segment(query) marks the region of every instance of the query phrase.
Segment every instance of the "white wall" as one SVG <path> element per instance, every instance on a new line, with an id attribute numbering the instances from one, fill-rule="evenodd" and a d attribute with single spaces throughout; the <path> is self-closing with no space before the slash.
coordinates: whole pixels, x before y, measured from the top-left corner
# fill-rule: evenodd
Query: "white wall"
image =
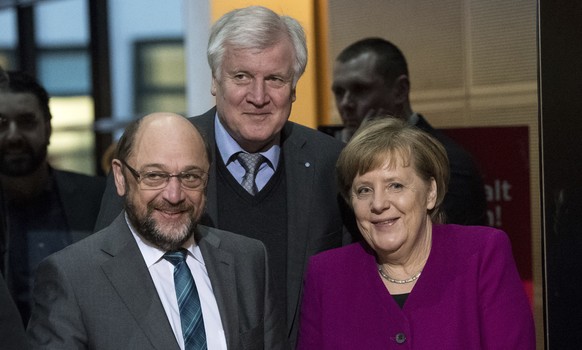
<path id="1" fill-rule="evenodd" d="M 206 49 L 211 25 L 210 16 L 210 7 L 209 0 L 184 0 L 185 9 L 184 13 L 185 33 L 185 44 L 187 76 L 187 98 L 189 115 L 199 115 L 205 112 L 214 105 L 214 99 L 210 92 L 211 82 L 211 72 L 206 59 Z"/>

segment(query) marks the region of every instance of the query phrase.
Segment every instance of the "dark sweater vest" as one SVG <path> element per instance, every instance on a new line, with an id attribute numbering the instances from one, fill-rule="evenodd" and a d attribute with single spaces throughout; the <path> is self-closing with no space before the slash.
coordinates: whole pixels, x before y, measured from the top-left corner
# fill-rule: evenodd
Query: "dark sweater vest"
<path id="1" fill-rule="evenodd" d="M 287 247 L 288 243 L 286 186 L 283 157 L 281 157 L 278 168 L 267 184 L 254 196 L 250 195 L 236 180 L 228 170 L 219 155 L 216 160 L 217 170 L 218 224 L 218 228 L 260 240 L 266 245 L 269 261 L 269 267 L 273 280 L 276 300 L 280 301 L 282 305 L 286 305 L 287 267 Z"/>

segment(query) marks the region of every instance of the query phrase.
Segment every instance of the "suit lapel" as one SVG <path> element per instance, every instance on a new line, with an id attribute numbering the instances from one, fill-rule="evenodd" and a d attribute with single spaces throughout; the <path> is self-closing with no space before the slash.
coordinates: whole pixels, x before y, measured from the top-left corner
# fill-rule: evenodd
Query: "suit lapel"
<path id="1" fill-rule="evenodd" d="M 220 238 L 211 232 L 209 228 L 202 226 L 198 226 L 198 233 L 196 239 L 202 254 L 216 300 L 225 334 L 228 349 L 235 348 L 239 342 L 239 327 L 238 310 L 239 308 L 236 290 L 236 280 L 233 256 L 220 248 Z"/>
<path id="2" fill-rule="evenodd" d="M 288 223 L 288 235 L 287 298 L 287 323 L 289 332 L 294 319 L 299 300 L 304 268 L 306 251 L 308 243 L 309 231 L 309 215 L 304 215 L 313 211 L 307 207 L 312 203 L 311 198 L 314 176 L 314 160 L 310 153 L 306 151 L 307 141 L 303 136 L 293 130 L 293 124 L 287 123 L 283 131 L 283 152 L 285 159 L 285 169 L 287 188 L 287 193 L 292 195 L 287 195 Z"/>
<path id="3" fill-rule="evenodd" d="M 108 230 L 112 231 L 111 240 L 101 249 L 113 257 L 100 266 L 133 316 L 135 321 L 152 344 L 155 349 L 167 349 L 178 348 L 178 345 L 148 270 L 138 247 L 125 221 L 123 211 L 112 224 Z"/>

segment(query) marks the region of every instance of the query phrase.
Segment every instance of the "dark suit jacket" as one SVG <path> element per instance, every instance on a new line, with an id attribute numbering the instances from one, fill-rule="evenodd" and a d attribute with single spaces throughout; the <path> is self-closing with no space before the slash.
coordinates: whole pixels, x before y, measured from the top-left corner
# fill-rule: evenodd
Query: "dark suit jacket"
<path id="1" fill-rule="evenodd" d="M 161 350 L 178 349 L 178 345 L 144 260 L 122 212 L 109 227 L 47 258 L 39 267 L 36 277 L 33 314 L 28 327 L 28 334 L 34 349 L 157 349 Z M 267 260 L 264 246 L 260 241 L 199 225 L 196 239 L 202 253 L 219 309 L 229 349 L 285 349 L 287 342 L 283 320 L 271 297 Z"/>
<path id="2" fill-rule="evenodd" d="M 287 187 L 287 229 L 288 233 L 287 294 L 287 323 L 290 341 L 294 344 L 297 332 L 299 307 L 303 281 L 303 275 L 308 258 L 315 253 L 341 246 L 343 242 L 350 242 L 351 238 L 345 229 L 343 219 L 351 229 L 353 222 L 353 214 L 348 210 L 343 200 L 339 199 L 335 171 L 335 164 L 343 146 L 341 142 L 329 136 L 306 127 L 287 121 L 281 133 L 282 154 L 285 158 L 285 172 Z M 207 193 L 207 213 L 203 223 L 220 229 L 221 224 L 217 220 L 218 211 L 216 166 L 214 161 L 210 169 Z M 109 179 L 108 185 L 97 224 L 97 228 L 105 226 L 121 209 L 121 200 L 116 194 L 112 179 Z M 213 108 L 204 114 L 190 119 L 204 135 L 209 144 L 213 161 L 220 155 L 216 153 L 214 122 L 216 109 Z"/>
<path id="3" fill-rule="evenodd" d="M 434 137 L 444 145 L 450 164 L 450 175 L 449 188 L 443 203 L 443 208 L 447 218 L 447 223 L 467 225 L 486 225 L 486 214 L 487 206 L 483 181 L 480 171 L 472 156 L 465 150 L 442 132 L 434 128 L 420 115 L 416 126 Z"/>
<path id="4" fill-rule="evenodd" d="M 106 185 L 105 178 L 92 176 L 66 171 L 51 168 L 51 173 L 54 178 L 61 203 L 65 213 L 65 218 L 71 232 L 72 241 L 76 242 L 88 236 L 93 233 L 99 212 L 102 198 Z M 0 206 L 0 212 L 2 220 L 0 240 L 0 248 L 7 246 L 5 241 L 8 237 L 4 220 L 5 216 L 5 211 L 4 198 L 0 198 L 2 202 Z M 0 262 L 0 266 L 3 266 L 3 258 Z M 0 197 L 2 196 L 2 191 L 0 191 Z"/>
<path id="5" fill-rule="evenodd" d="M 1 348 L 7 350 L 22 350 L 27 349 L 27 343 L 26 336 L 21 317 L 12 299 L 5 282 L 4 278 L 0 275 L 0 336 Z"/>
<path id="6" fill-rule="evenodd" d="M 72 242 L 76 242 L 92 234 L 99 211 L 102 196 L 106 185 L 105 178 L 64 171 L 51 168 L 51 174 L 54 180 L 54 189 L 58 194 Z M 12 293 L 20 293 L 15 299 L 26 324 L 29 316 L 29 291 L 16 292 L 11 284 L 13 280 L 11 268 L 6 266 L 9 234 L 5 219 L 6 215 L 6 210 L 4 199 L 0 198 L 0 270 L 5 274 L 7 282 Z M 22 257 L 22 261 L 26 262 L 26 257 Z M 2 197 L 2 193 L 0 189 L 0 197 Z M 34 271 L 31 271 L 31 278 Z M 34 216 L 29 219 L 34 220 Z M 58 239 L 63 239 L 59 235 Z"/>
<path id="7" fill-rule="evenodd" d="M 65 171 L 53 169 L 53 175 L 56 181 L 58 190 L 72 237 L 74 243 L 86 237 L 92 233 L 95 225 L 100 208 L 102 198 L 106 185 L 105 178 L 101 177 L 91 176 Z"/>

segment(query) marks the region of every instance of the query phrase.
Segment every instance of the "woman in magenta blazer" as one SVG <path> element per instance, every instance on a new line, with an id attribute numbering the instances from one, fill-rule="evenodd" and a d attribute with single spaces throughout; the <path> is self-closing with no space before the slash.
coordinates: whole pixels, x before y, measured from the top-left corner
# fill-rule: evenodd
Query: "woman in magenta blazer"
<path id="1" fill-rule="evenodd" d="M 339 158 L 337 168 L 341 193 L 353 209 L 364 241 L 322 253 L 311 258 L 306 276 L 297 349 L 535 349 L 535 337 L 532 313 L 512 256 L 510 243 L 505 232 L 488 227 L 444 225 L 440 207 L 447 189 L 449 166 L 445 151 L 437 141 L 427 134 L 392 117 L 370 122 L 348 143 Z"/>

